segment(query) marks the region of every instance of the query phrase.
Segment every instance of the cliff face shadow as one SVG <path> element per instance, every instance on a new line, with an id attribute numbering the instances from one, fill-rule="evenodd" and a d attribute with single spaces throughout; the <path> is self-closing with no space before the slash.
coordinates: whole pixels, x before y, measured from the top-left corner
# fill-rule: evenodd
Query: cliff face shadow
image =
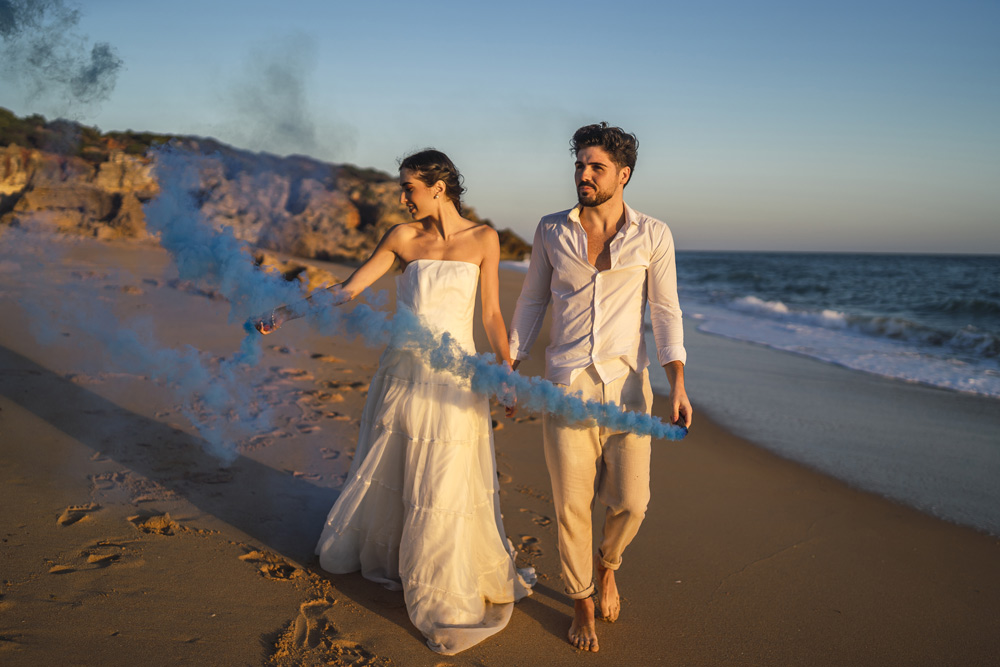
<path id="1" fill-rule="evenodd" d="M 328 509 L 336 496 L 335 492 L 241 455 L 230 466 L 222 468 L 218 459 L 206 453 L 208 444 L 202 439 L 155 420 L 128 410 L 5 347 L 0 346 L 0 394 L 85 446 L 172 491 L 198 508 L 248 535 L 270 550 L 301 562 L 309 561 Z M 226 492 L 239 487 L 240 493 Z"/>

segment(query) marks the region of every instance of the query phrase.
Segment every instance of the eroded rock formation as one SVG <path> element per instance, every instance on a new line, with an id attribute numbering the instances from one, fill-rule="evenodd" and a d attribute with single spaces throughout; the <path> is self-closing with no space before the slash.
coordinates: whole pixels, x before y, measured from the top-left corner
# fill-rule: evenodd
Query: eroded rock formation
<path id="1" fill-rule="evenodd" d="M 197 157 L 199 178 L 192 192 L 206 221 L 231 227 L 238 238 L 262 249 L 282 252 L 308 258 L 357 262 L 367 257 L 388 228 L 411 218 L 399 202 L 399 189 L 394 177 L 375 170 L 326 163 L 301 156 L 281 157 L 238 150 L 210 139 L 173 138 L 174 145 Z M 142 204 L 159 194 L 155 171 L 155 153 L 130 154 L 111 138 L 103 137 L 102 149 L 63 154 L 11 144 L 0 147 L 0 225 L 49 225 L 60 231 L 92 235 L 102 239 L 147 237 Z M 500 232 L 503 259 L 521 259 L 531 248 L 508 229 Z M 473 209 L 464 206 L 463 213 L 478 220 Z"/>

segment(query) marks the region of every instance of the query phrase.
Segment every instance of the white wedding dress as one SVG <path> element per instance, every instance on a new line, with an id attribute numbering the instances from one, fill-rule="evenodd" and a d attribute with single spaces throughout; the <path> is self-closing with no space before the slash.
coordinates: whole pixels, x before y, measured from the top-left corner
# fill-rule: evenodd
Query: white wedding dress
<path id="1" fill-rule="evenodd" d="M 488 398 L 472 392 L 468 381 L 430 369 L 399 339 L 388 344 L 372 381 L 362 417 L 356 454 L 342 490 L 330 513 L 316 549 L 322 569 L 334 573 L 361 571 L 364 577 L 397 590 L 402 587 L 410 619 L 426 637 L 429 647 L 448 656 L 470 647 L 502 629 L 511 617 L 513 602 L 530 593 L 532 571 L 516 571 L 512 548 L 502 526 Z M 411 309 L 431 331 L 450 333 L 465 351 L 475 353 L 472 330 L 479 271 L 476 265 L 462 261 L 414 260 L 397 279 L 397 309 Z"/>

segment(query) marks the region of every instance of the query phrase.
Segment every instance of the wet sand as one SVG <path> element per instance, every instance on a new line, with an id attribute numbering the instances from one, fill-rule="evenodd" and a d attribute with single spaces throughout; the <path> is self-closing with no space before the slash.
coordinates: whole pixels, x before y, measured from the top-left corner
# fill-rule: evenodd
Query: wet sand
<path id="1" fill-rule="evenodd" d="M 402 597 L 354 575 L 326 575 L 311 556 L 320 528 L 350 463 L 365 391 L 380 352 L 358 342 L 320 337 L 293 323 L 267 339 L 260 368 L 275 415 L 274 429 L 240 443 L 234 464 L 222 468 L 184 418 L 175 394 L 139 376 L 111 371 L 96 347 L 70 330 L 58 332 L 56 345 L 41 345 L 26 325 L 33 316 L 18 301 L 45 307 L 69 285 L 84 286 L 122 317 L 149 316 L 162 343 L 231 354 L 243 333 L 226 319 L 227 304 L 173 284 L 168 259 L 160 249 L 132 244 L 75 243 L 59 264 L 29 277 L 6 263 L 0 277 L 0 479 L 4 500 L 0 505 L 0 660 L 3 664 L 394 665 L 654 665 L 994 665 L 1000 645 L 1000 541 L 864 492 L 778 457 L 718 427 L 698 407 L 699 372 L 724 372 L 716 355 L 689 360 L 689 386 L 697 409 L 695 426 L 683 443 L 654 443 L 652 500 L 646 520 L 619 573 L 624 609 L 617 624 L 599 623 L 601 653 L 583 656 L 564 640 L 571 608 L 561 590 L 551 494 L 541 450 L 540 419 L 523 413 L 511 422 L 497 414 L 496 442 L 505 526 L 524 563 L 535 566 L 541 578 L 534 595 L 518 604 L 507 629 L 457 657 L 445 658 L 429 651 L 407 617 Z M 503 312 L 511 313 L 523 275 L 504 271 L 501 279 Z M 523 372 L 541 373 L 542 343 Z M 750 382 L 735 369 L 733 383 Z M 350 269 L 331 265 L 342 278 Z"/>

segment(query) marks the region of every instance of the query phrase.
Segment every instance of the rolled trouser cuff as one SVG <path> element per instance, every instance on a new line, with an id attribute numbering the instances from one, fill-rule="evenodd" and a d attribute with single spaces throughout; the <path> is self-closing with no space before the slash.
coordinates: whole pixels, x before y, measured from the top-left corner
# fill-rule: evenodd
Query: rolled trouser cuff
<path id="1" fill-rule="evenodd" d="M 596 589 L 595 585 L 592 581 L 588 587 L 581 591 L 577 592 L 572 592 L 568 590 L 565 591 L 567 596 L 574 600 L 580 600 L 589 598 L 594 594 Z"/>
<path id="2" fill-rule="evenodd" d="M 608 570 L 616 571 L 620 568 L 621 564 L 621 558 L 616 563 L 612 562 L 605 559 L 602 552 L 599 549 L 597 555 L 597 560 L 600 566 Z"/>

